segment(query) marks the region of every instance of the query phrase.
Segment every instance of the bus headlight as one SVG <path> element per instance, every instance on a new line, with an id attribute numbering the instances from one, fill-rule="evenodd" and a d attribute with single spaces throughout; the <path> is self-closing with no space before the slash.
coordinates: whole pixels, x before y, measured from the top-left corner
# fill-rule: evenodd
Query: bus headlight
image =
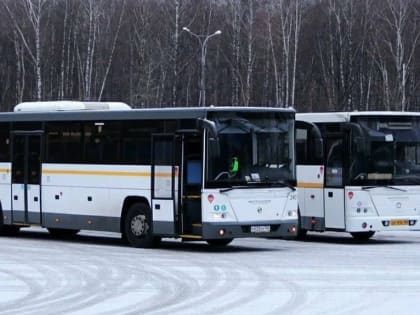
<path id="1" fill-rule="evenodd" d="M 295 210 L 289 210 L 287 213 L 288 216 L 291 217 L 297 217 L 297 211 Z"/>

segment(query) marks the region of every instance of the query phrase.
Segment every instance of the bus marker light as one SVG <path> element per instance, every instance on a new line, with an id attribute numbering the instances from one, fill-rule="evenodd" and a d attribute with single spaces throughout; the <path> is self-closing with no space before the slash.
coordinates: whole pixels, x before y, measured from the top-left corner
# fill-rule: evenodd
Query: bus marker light
<path id="1" fill-rule="evenodd" d="M 93 221 L 92 220 L 88 220 L 87 223 L 90 225 L 92 225 Z"/>
<path id="2" fill-rule="evenodd" d="M 351 190 L 349 193 L 348 191 L 348 198 L 351 200 L 353 198 L 354 194 Z"/>
<path id="3" fill-rule="evenodd" d="M 210 194 L 209 193 L 208 198 L 209 203 L 212 203 L 214 200 L 214 195 Z"/>
<path id="4" fill-rule="evenodd" d="M 292 225 L 294 226 L 292 226 L 289 228 L 289 232 L 294 233 L 296 232 L 296 226 Z"/>
<path id="5" fill-rule="evenodd" d="M 314 218 L 311 219 L 311 224 L 314 225 L 316 224 L 316 219 Z"/>
<path id="6" fill-rule="evenodd" d="M 390 221 L 389 220 L 385 220 L 383 221 L 382 222 L 383 226 L 388 227 L 390 223 Z"/>
<path id="7" fill-rule="evenodd" d="M 409 220 L 409 225 L 412 226 L 416 224 L 416 220 Z"/>
<path id="8" fill-rule="evenodd" d="M 367 223 L 365 222 L 363 224 L 362 222 L 362 227 L 364 230 L 367 226 Z"/>
<path id="9" fill-rule="evenodd" d="M 61 221 L 60 218 L 56 218 L 55 221 L 56 223 L 57 221 L 57 223 Z"/>
<path id="10" fill-rule="evenodd" d="M 219 232 L 219 236 L 224 236 L 225 234 L 225 230 L 224 229 L 220 229 Z"/>
<path id="11" fill-rule="evenodd" d="M 7 218 L 7 215 L 4 215 L 4 220 L 7 220 L 8 216 Z"/>

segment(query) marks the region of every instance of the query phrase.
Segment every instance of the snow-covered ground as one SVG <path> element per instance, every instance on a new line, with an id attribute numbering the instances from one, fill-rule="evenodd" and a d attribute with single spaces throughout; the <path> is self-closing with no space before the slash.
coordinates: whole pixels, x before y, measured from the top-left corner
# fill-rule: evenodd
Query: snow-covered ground
<path id="1" fill-rule="evenodd" d="M 183 243 L 172 240 L 165 240 L 160 249 L 137 249 L 126 246 L 117 238 L 119 234 L 85 232 L 71 240 L 55 240 L 41 229 L 22 230 L 18 237 L 0 237 L 0 314 L 247 314 L 420 314 L 420 232 L 377 233 L 369 243 L 356 243 L 348 234 L 338 233 L 310 234 L 308 240 L 302 242 L 271 239 L 238 239 L 225 249 L 214 249 L 203 243 Z"/>

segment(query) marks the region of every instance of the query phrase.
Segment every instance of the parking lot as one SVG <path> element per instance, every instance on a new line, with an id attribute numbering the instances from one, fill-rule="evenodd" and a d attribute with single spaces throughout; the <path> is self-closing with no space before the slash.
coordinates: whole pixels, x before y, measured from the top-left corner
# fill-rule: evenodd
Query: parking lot
<path id="1" fill-rule="evenodd" d="M 289 241 L 277 239 L 236 239 L 226 248 L 211 248 L 205 243 L 184 243 L 166 238 L 159 249 L 139 249 L 127 247 L 114 233 L 83 232 L 71 240 L 55 239 L 42 229 L 33 228 L 21 231 L 18 237 L 0 237 L 0 314 L 397 314 L 418 314 L 420 293 L 420 232 L 377 233 L 368 243 L 358 243 L 345 233 L 310 234 L 306 241 Z"/>

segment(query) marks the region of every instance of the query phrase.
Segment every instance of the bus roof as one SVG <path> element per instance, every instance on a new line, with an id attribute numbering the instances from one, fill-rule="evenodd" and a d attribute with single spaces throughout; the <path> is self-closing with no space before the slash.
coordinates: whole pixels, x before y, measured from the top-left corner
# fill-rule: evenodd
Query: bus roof
<path id="1" fill-rule="evenodd" d="M 401 117 L 406 116 L 420 116 L 420 112 L 413 112 L 391 111 L 355 111 L 351 112 L 334 112 L 312 113 L 296 113 L 296 120 L 302 120 L 314 123 L 324 123 L 345 122 L 349 122 L 351 119 L 351 117 L 367 117 L 388 116 L 392 117 L 399 116 Z"/>
<path id="2" fill-rule="evenodd" d="M 38 111 L 32 110 L 13 112 L 0 112 L 0 121 L 4 122 L 21 121 L 58 121 L 77 120 L 81 121 L 88 120 L 119 120 L 142 119 L 189 119 L 206 118 L 208 113 L 215 112 L 270 112 L 295 113 L 295 109 L 289 108 L 265 107 L 235 107 L 229 106 L 221 107 L 212 106 L 208 107 L 187 107 L 165 108 L 124 109 L 106 110 L 107 109 L 83 110 L 79 109 L 67 110 Z"/>
<path id="3" fill-rule="evenodd" d="M 130 105 L 120 102 L 96 102 L 68 101 L 62 100 L 64 101 L 56 101 L 34 102 L 24 102 L 19 104 L 14 107 L 14 112 L 22 112 L 26 111 L 35 112 L 43 112 L 64 111 L 87 110 L 124 110 L 131 109 Z"/>

